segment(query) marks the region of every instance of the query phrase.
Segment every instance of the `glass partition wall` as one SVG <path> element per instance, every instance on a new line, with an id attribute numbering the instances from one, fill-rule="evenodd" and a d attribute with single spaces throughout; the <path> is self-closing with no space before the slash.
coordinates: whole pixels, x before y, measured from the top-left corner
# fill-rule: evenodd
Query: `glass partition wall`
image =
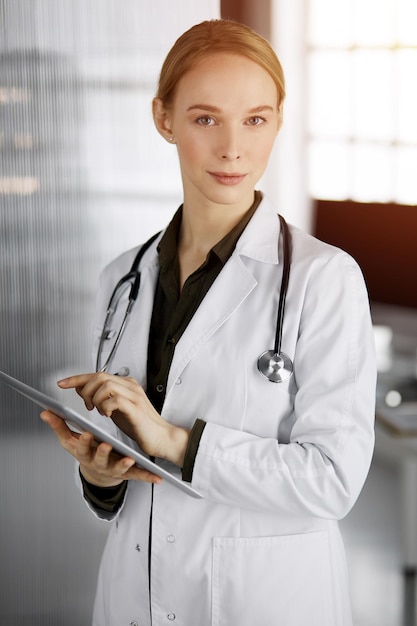
<path id="1" fill-rule="evenodd" d="M 141 243 L 166 224 L 181 199 L 175 149 L 164 143 L 152 126 L 151 102 L 161 61 L 178 34 L 195 22 L 218 16 L 217 2 L 147 0 L 143 2 L 108 0 L 0 0 L 0 368 L 78 408 L 75 394 L 59 395 L 55 381 L 67 373 L 91 370 L 90 344 L 91 324 L 97 278 L 103 265 L 123 250 Z M 98 563 L 108 526 L 93 520 L 73 487 L 73 460 L 61 449 L 38 416 L 38 409 L 1 384 L 0 445 L 0 553 L 3 573 L 0 591 L 0 624 L 27 625 L 89 625 Z"/>

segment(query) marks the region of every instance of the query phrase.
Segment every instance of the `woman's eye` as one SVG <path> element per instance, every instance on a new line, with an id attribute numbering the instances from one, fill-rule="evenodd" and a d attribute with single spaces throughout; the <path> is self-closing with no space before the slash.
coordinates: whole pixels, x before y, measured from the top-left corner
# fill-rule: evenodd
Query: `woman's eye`
<path id="1" fill-rule="evenodd" d="M 262 124 L 266 121 L 264 118 L 257 116 L 249 118 L 248 123 L 249 125 L 254 126 L 258 126 Z"/>
<path id="2" fill-rule="evenodd" d="M 206 126 L 210 126 L 214 124 L 214 121 L 212 117 L 208 116 L 199 116 L 196 121 L 199 125 Z"/>

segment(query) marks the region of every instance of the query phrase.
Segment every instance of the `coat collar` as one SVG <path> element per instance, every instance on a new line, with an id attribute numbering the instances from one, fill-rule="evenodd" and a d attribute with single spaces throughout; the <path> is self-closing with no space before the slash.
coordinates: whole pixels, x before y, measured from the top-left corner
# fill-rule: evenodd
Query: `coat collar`
<path id="1" fill-rule="evenodd" d="M 234 254 L 245 256 L 259 262 L 275 264 L 279 264 L 278 253 L 278 238 L 280 230 L 280 225 L 277 213 L 267 199 L 263 198 L 260 203 L 256 211 L 243 232 L 236 245 Z M 151 246 L 144 256 L 141 265 L 143 269 L 149 267 L 154 267 L 158 265 L 158 255 L 157 250 L 159 243 L 165 232 L 166 228 Z"/>
<path id="2" fill-rule="evenodd" d="M 264 198 L 261 202 L 257 210 L 237 243 L 235 253 L 255 260 L 264 263 L 278 264 L 278 239 L 280 228 L 279 220 L 276 212 L 268 200 Z"/>

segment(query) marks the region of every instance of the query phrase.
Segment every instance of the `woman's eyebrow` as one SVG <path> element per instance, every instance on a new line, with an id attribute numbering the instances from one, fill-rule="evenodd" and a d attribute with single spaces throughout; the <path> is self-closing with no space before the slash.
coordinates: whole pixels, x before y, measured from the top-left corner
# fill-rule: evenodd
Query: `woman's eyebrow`
<path id="1" fill-rule="evenodd" d="M 270 105 L 261 105 L 257 107 L 255 107 L 253 108 L 248 111 L 249 114 L 260 113 L 266 111 L 274 111 L 274 107 L 273 107 Z"/>
<path id="2" fill-rule="evenodd" d="M 196 104 L 187 108 L 187 113 L 188 111 L 197 110 L 203 110 L 215 113 L 221 111 L 218 107 L 210 105 L 202 104 Z"/>
<path id="3" fill-rule="evenodd" d="M 187 108 L 187 112 L 195 110 L 202 110 L 210 112 L 217 113 L 221 112 L 220 108 L 212 105 L 202 104 L 195 104 Z M 270 105 L 260 105 L 252 108 L 247 111 L 248 114 L 252 114 L 259 113 L 265 111 L 274 111 L 274 108 Z"/>

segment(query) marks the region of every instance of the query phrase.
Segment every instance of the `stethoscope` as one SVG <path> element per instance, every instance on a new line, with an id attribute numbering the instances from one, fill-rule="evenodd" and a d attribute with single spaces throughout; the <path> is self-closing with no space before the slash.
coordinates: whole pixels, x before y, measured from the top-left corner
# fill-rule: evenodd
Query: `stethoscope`
<path id="1" fill-rule="evenodd" d="M 154 235 L 141 247 L 134 260 L 130 271 L 119 280 L 114 289 L 109 301 L 97 352 L 96 371 L 103 372 L 107 371 L 119 345 L 135 302 L 139 292 L 141 275 L 139 268 L 142 257 L 160 233 Z M 293 364 L 289 356 L 281 351 L 283 325 L 286 297 L 288 288 L 291 262 L 291 235 L 285 219 L 279 214 L 283 244 L 283 266 L 282 279 L 278 307 L 274 349 L 263 352 L 257 360 L 257 368 L 260 374 L 270 382 L 277 383 L 286 381 L 293 374 Z M 118 331 L 111 330 L 111 324 L 122 296 L 130 286 L 125 313 Z M 114 343 L 104 364 L 101 364 L 103 350 L 105 342 L 114 338 Z M 123 367 L 116 374 L 126 377 L 129 373 L 128 368 Z"/>
<path id="2" fill-rule="evenodd" d="M 274 349 L 266 351 L 260 355 L 257 361 L 257 366 L 259 373 L 271 382 L 277 383 L 286 381 L 293 374 L 293 364 L 289 356 L 285 353 L 281 351 L 283 324 L 286 299 L 289 281 L 290 269 L 292 253 L 291 246 L 291 235 L 287 223 L 283 217 L 279 214 L 283 244 L 283 266 L 282 279 L 278 306 Z"/>

